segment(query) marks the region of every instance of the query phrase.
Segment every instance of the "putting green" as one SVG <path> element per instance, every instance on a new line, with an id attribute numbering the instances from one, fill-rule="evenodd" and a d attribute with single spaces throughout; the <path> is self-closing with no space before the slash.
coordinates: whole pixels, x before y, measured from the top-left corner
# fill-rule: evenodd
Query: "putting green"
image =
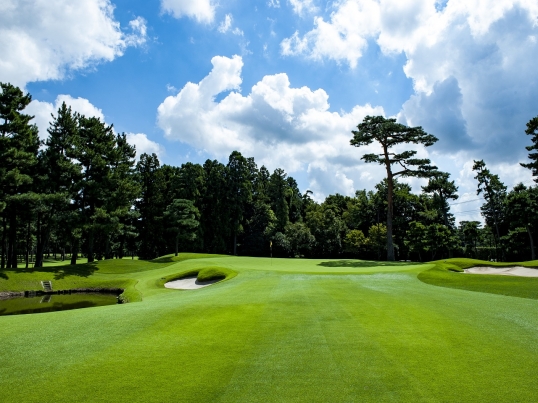
<path id="1" fill-rule="evenodd" d="M 538 300 L 442 287 L 420 281 L 416 276 L 433 268 L 434 264 L 395 264 L 341 260 L 275 259 L 203 256 L 178 262 L 168 258 L 156 263 L 122 263 L 114 273 L 115 261 L 98 263 L 92 272 L 71 277 L 67 268 L 58 281 L 119 282 L 134 284 L 143 302 L 43 314 L 0 317 L 0 386 L 3 401 L 156 401 L 244 402 L 281 401 L 325 402 L 329 401 L 506 402 L 533 402 L 538 395 L 535 373 L 538 362 Z M 202 289 L 185 291 L 165 289 L 162 284 L 176 274 L 210 266 L 237 271 L 237 276 Z M 0 287 L 5 289 L 44 274 L 4 272 Z"/>

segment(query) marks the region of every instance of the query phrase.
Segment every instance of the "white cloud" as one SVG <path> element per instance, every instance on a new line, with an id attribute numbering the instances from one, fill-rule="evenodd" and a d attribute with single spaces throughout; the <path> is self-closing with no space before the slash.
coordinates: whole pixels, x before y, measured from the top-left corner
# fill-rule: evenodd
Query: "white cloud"
<path id="1" fill-rule="evenodd" d="M 318 9 L 315 5 L 314 6 L 313 0 L 289 0 L 294 12 L 299 15 L 302 15 L 308 13 L 313 13 L 319 10 Z"/>
<path id="2" fill-rule="evenodd" d="M 145 21 L 139 17 L 130 22 L 131 33 L 127 34 L 122 31 L 119 23 L 114 19 L 112 3 L 108 0 L 90 0 L 79 2 L 75 6 L 70 0 L 5 0 L 0 3 L 0 53 L 2 57 L 0 61 L 0 80 L 22 87 L 29 82 L 64 78 L 69 72 L 86 68 L 101 62 L 113 60 L 122 54 L 128 46 L 137 46 L 143 44 L 146 39 Z"/>
<path id="3" fill-rule="evenodd" d="M 65 102 L 67 106 L 71 106 L 72 110 L 88 117 L 94 116 L 104 121 L 104 116 L 101 109 L 97 108 L 86 99 L 84 98 L 74 98 L 69 95 L 58 95 L 54 103 L 54 104 L 42 101 L 34 100 L 29 104 L 25 110 L 25 113 L 36 116 L 32 122 L 36 124 L 39 130 L 40 138 L 44 140 L 48 137 L 47 129 L 49 128 L 49 124 L 53 119 L 51 114 L 56 115 L 63 102 Z"/>
<path id="4" fill-rule="evenodd" d="M 269 0 L 267 3 L 268 7 L 276 8 L 280 8 L 280 1 L 278 0 Z"/>
<path id="5" fill-rule="evenodd" d="M 235 35 L 243 36 L 243 31 L 236 27 L 232 29 L 233 23 L 233 16 L 230 14 L 226 14 L 224 19 L 221 23 L 218 28 L 218 31 L 222 33 L 232 32 Z"/>
<path id="6" fill-rule="evenodd" d="M 128 143 L 136 147 L 136 155 L 137 161 L 143 153 L 151 154 L 154 153 L 160 158 L 165 152 L 164 147 L 158 143 L 148 139 L 147 135 L 143 133 L 127 133 L 127 139 Z"/>
<path id="7" fill-rule="evenodd" d="M 231 28 L 232 24 L 232 18 L 231 14 L 226 14 L 224 19 L 221 23 L 218 28 L 218 31 L 222 33 L 225 33 Z"/>
<path id="8" fill-rule="evenodd" d="M 532 0 L 499 0 L 493 3 L 476 0 L 450 0 L 444 8 L 440 9 L 436 0 L 412 0 L 403 2 L 399 0 L 345 0 L 333 3 L 334 9 L 328 21 L 319 16 L 314 19 L 314 28 L 301 37 L 298 33 L 282 42 L 283 54 L 302 54 L 316 59 L 327 58 L 347 63 L 354 68 L 369 40 L 376 40 L 385 53 L 396 52 L 405 52 L 410 60 L 415 50 L 421 46 L 431 47 L 467 27 L 472 38 L 479 41 L 488 33 L 492 25 L 505 18 L 511 12 L 521 10 L 524 15 L 520 18 L 525 19 L 535 29 L 538 24 L 538 3 Z M 293 4 L 297 1 L 304 4 L 311 1 L 290 0 Z M 443 70 L 443 63 L 436 63 L 439 69 Z M 450 54 L 446 54 L 443 59 L 449 58 Z M 333 42 L 335 46 L 328 46 Z M 440 78 L 447 78 L 450 74 Z M 433 63 L 438 61 L 434 58 Z"/>
<path id="9" fill-rule="evenodd" d="M 281 45 L 282 53 L 286 55 L 294 55 L 303 54 L 314 59 L 330 58 L 338 62 L 346 61 L 352 68 L 356 67 L 358 61 L 367 45 L 367 39 L 377 31 L 379 26 L 380 11 L 378 2 L 374 0 L 348 1 L 338 3 L 337 10 L 330 15 L 330 22 L 326 22 L 322 17 L 314 17 L 314 29 L 307 33 L 301 38 L 297 31 L 292 37 L 284 39 Z"/>
<path id="10" fill-rule="evenodd" d="M 412 126 L 420 125 L 440 138 L 437 147 L 449 152 L 474 148 L 474 159 L 480 155 L 493 161 L 515 162 L 523 157 L 528 140 L 524 134 L 525 124 L 538 111 L 538 71 L 536 67 L 538 24 L 538 2 L 531 0 L 499 0 L 491 3 L 478 0 L 451 0 L 445 3 L 434 0 L 344 0 L 334 3 L 334 9 L 329 18 L 315 17 L 313 29 L 303 34 L 296 32 L 281 42 L 281 52 L 285 55 L 300 55 L 314 59 L 331 59 L 355 68 L 369 43 L 376 42 L 385 54 L 402 53 L 408 58 L 403 71 L 413 82 L 415 94 L 405 103 L 399 116 L 400 120 Z"/>
<path id="11" fill-rule="evenodd" d="M 164 12 L 169 13 L 174 17 L 179 19 L 184 16 L 195 19 L 198 22 L 207 24 L 213 22 L 215 15 L 215 3 L 211 0 L 161 0 L 161 7 Z"/>
<path id="12" fill-rule="evenodd" d="M 368 105 L 357 106 L 349 112 L 331 112 L 327 93 L 322 89 L 312 90 L 307 87 L 296 88 L 292 87 L 286 74 L 278 74 L 265 76 L 251 88 L 250 94 L 244 96 L 239 92 L 242 81 L 241 72 L 243 65 L 241 57 L 237 56 L 230 58 L 217 56 L 212 59 L 213 69 L 199 84 L 187 83 L 176 96 L 168 96 L 158 108 L 158 123 L 168 139 L 181 141 L 224 160 L 232 150 L 238 150 L 247 156 L 254 156 L 259 165 L 263 164 L 272 169 L 282 166 L 287 172 L 307 171 L 313 188 L 319 193 L 327 194 L 336 191 L 351 194 L 354 184 L 357 188 L 366 186 L 365 178 L 372 185 L 380 180 L 380 176 L 362 177 L 358 167 L 377 173 L 378 167 L 364 166 L 360 159 L 363 153 L 350 146 L 351 131 L 367 115 L 383 114 L 383 108 Z M 230 92 L 217 102 L 216 95 Z M 363 151 L 373 150 L 374 146 Z"/>
<path id="13" fill-rule="evenodd" d="M 242 30 L 241 30 L 237 27 L 235 27 L 232 31 L 232 32 L 234 35 L 243 36 L 244 34 Z"/>
<path id="14" fill-rule="evenodd" d="M 130 46 L 141 46 L 145 44 L 147 40 L 147 23 L 145 19 L 140 16 L 129 22 L 129 25 L 133 33 L 126 36 L 126 44 Z"/>

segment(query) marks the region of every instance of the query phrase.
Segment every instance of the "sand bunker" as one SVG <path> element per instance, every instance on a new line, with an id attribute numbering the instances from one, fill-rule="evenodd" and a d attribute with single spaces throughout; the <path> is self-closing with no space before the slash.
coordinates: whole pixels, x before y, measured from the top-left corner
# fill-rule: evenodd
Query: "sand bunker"
<path id="1" fill-rule="evenodd" d="M 513 267 L 475 267 L 467 269 L 463 269 L 465 273 L 478 274 L 503 275 L 519 276 L 528 277 L 538 277 L 538 269 L 519 266 Z"/>
<path id="2" fill-rule="evenodd" d="M 208 286 L 222 280 L 219 279 L 207 281 L 201 282 L 203 281 L 198 281 L 196 276 L 192 276 L 190 277 L 186 277 L 181 279 L 168 282 L 164 284 L 165 288 L 189 290 L 202 288 Z"/>

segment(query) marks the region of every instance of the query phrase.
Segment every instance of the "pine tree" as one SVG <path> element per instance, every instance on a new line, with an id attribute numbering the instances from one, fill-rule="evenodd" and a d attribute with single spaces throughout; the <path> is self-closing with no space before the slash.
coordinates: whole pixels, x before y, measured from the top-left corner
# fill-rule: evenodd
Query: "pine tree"
<path id="1" fill-rule="evenodd" d="M 22 112 L 31 101 L 31 94 L 24 94 L 19 88 L 7 83 L 0 83 L 0 211 L 2 215 L 2 244 L 1 267 L 17 268 L 17 220 L 19 213 L 24 214 L 25 205 L 20 203 L 20 198 L 12 197 L 31 191 L 36 173 L 37 156 L 40 143 L 37 127 L 29 122 L 33 117 Z"/>
<path id="2" fill-rule="evenodd" d="M 393 238 L 393 212 L 394 178 L 399 177 L 419 177 L 428 178 L 434 174 L 436 167 L 430 165 L 430 160 L 414 158 L 417 152 L 412 150 L 407 150 L 396 154 L 391 149 L 396 146 L 410 143 L 421 144 L 427 147 L 433 145 L 438 139 L 434 136 L 425 132 L 421 127 L 408 127 L 402 124 L 396 123 L 396 119 L 392 118 L 387 119 L 381 116 L 367 116 L 357 127 L 359 131 L 352 131 L 353 137 L 350 144 L 357 147 L 369 145 L 375 141 L 381 145 L 383 151 L 379 154 L 366 154 L 361 158 L 368 163 L 378 163 L 386 168 L 388 189 L 387 196 L 387 260 L 395 261 Z M 400 170 L 393 173 L 393 166 L 397 166 Z"/>

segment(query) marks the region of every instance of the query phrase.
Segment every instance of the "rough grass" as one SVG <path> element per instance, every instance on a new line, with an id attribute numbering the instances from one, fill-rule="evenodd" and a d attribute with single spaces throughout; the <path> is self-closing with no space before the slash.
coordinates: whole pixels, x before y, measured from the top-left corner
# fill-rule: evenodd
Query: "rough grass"
<path id="1" fill-rule="evenodd" d="M 499 275 L 467 274 L 463 272 L 464 269 L 479 266 L 494 266 L 498 267 L 517 266 L 534 267 L 538 266 L 538 261 L 511 263 L 499 263 L 470 259 L 448 259 L 446 260 L 436 261 L 434 267 L 419 274 L 418 279 L 428 284 L 445 287 L 480 292 L 525 298 L 538 299 L 538 278 L 528 278 L 515 276 Z"/>
<path id="2" fill-rule="evenodd" d="M 394 402 L 534 402 L 538 393 L 535 377 L 538 354 L 538 304 L 536 300 L 454 288 L 433 286 L 417 279 L 417 274 L 436 267 L 437 263 L 418 265 L 389 265 L 375 262 L 256 258 L 219 257 L 184 260 L 142 271 L 104 274 L 98 270 L 81 280 L 121 277 L 134 281 L 143 302 L 43 314 L 0 317 L 0 388 L 4 402 L 138 401 L 231 402 L 325 402 L 329 401 Z M 202 289 L 186 291 L 163 289 L 162 279 L 210 267 L 224 268 L 239 273 L 235 277 Z M 9 278 L 6 282 L 16 281 L 16 276 L 8 273 Z M 476 276 L 480 280 L 498 276 Z"/>

